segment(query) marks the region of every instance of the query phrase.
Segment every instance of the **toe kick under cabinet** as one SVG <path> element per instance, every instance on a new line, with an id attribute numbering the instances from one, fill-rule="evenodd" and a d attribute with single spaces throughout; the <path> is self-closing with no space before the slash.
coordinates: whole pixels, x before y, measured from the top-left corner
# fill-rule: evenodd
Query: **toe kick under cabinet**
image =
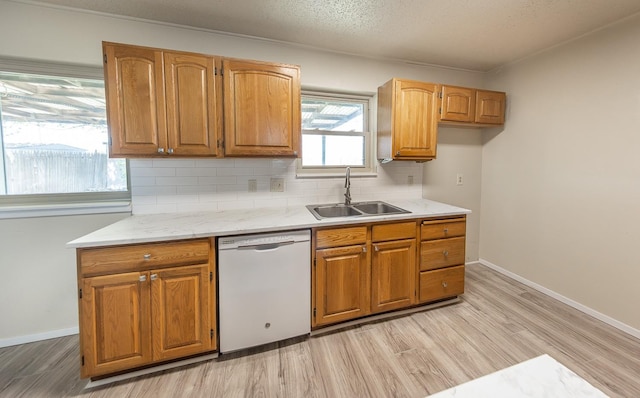
<path id="1" fill-rule="evenodd" d="M 215 315 L 215 271 L 213 245 L 210 239 L 189 240 L 93 248 L 82 248 L 77 250 L 81 358 L 81 374 L 83 378 L 101 376 L 216 350 Z"/>
<path id="2" fill-rule="evenodd" d="M 313 229 L 312 310 L 312 330 L 380 313 L 405 309 L 458 296 L 464 292 L 464 276 L 466 215 L 446 218 L 393 221 L 346 226 Z"/>

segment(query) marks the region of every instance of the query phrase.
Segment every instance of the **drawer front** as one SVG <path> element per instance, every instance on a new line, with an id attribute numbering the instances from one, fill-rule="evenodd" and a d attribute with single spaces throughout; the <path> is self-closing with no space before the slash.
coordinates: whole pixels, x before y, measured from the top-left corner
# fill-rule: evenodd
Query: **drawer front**
<path id="1" fill-rule="evenodd" d="M 464 293 L 465 266 L 463 265 L 453 267 L 437 270 L 421 272 L 419 284 L 419 302 L 427 302 L 457 296 Z"/>
<path id="2" fill-rule="evenodd" d="M 128 271 L 194 264 L 201 264 L 209 262 L 210 244 L 208 238 L 190 241 L 168 242 L 103 248 L 85 249 L 78 249 L 78 257 L 80 264 L 80 268 L 82 276 L 114 273 Z"/>
<path id="3" fill-rule="evenodd" d="M 422 271 L 463 264 L 465 263 L 465 237 L 453 238 L 421 242 L 420 265 L 420 270 Z"/>
<path id="4" fill-rule="evenodd" d="M 428 221 L 423 221 L 421 228 L 421 240 L 427 240 L 440 239 L 460 236 L 464 236 L 466 232 L 466 222 L 464 218 L 459 219 Z"/>
<path id="5" fill-rule="evenodd" d="M 361 244 L 366 243 L 367 237 L 367 226 L 359 226 L 357 227 L 338 228 L 334 229 L 320 230 L 316 232 L 316 248 L 334 247 Z"/>
<path id="6" fill-rule="evenodd" d="M 416 222 L 402 222 L 404 223 L 399 223 L 376 225 L 372 226 L 372 241 L 375 242 L 415 238 L 416 234 Z"/>

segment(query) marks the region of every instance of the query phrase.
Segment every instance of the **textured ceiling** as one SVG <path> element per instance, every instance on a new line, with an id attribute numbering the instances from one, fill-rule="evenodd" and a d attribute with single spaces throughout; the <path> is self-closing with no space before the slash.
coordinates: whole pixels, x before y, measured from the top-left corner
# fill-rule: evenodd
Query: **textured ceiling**
<path id="1" fill-rule="evenodd" d="M 321 0 L 43 0 L 38 2 L 190 26 L 218 31 L 259 37 L 345 53 L 424 64 L 439 65 L 470 70 L 487 71 L 587 33 L 640 11 L 640 0 Z"/>

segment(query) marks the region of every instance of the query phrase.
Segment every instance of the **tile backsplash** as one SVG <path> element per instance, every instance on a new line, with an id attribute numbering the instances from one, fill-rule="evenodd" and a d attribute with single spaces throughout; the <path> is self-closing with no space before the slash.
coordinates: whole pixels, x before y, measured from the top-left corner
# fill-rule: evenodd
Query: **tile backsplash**
<path id="1" fill-rule="evenodd" d="M 296 159 L 193 159 L 131 159 L 130 166 L 133 214 L 141 214 L 252 208 L 339 202 L 344 200 L 344 177 L 326 178 L 296 178 Z M 415 162 L 392 162 L 384 165 L 378 164 L 378 177 L 351 177 L 351 195 L 354 201 L 406 199 L 421 198 L 423 165 Z M 284 192 L 270 192 L 270 178 L 282 178 L 284 182 Z M 257 180 L 256 192 L 249 192 L 249 180 Z M 409 182 L 411 175 L 414 183 Z"/>

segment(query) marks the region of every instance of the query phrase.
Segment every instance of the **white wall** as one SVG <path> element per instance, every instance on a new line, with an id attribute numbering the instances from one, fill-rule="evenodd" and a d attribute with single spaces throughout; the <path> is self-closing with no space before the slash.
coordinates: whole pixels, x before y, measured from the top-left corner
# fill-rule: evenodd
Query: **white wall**
<path id="1" fill-rule="evenodd" d="M 101 66 L 101 41 L 110 41 L 301 65 L 303 87 L 375 93 L 378 86 L 392 77 L 399 77 L 475 87 L 480 87 L 484 76 L 476 73 L 382 61 L 325 52 L 262 40 L 231 36 L 198 30 L 0 0 L 0 56 Z M 238 204 L 249 207 L 268 206 L 277 203 L 303 203 L 308 200 L 340 200 L 342 179 L 310 180 L 296 180 L 290 160 L 173 160 L 132 160 L 133 206 L 135 212 L 179 211 L 200 206 L 223 209 Z M 108 223 L 103 216 L 84 216 L 79 224 L 72 218 L 32 219 L 1 221 L 2 231 L 18 228 L 24 230 L 23 235 L 36 237 L 57 236 L 44 248 L 33 254 L 33 242 L 26 239 L 0 242 L 0 272 L 14 279 L 0 278 L 0 292 L 19 292 L 30 289 L 33 295 L 31 300 L 1 307 L 0 343 L 21 336 L 36 335 L 44 331 L 77 327 L 75 293 L 75 262 L 71 252 L 64 248 L 64 243 Z M 423 180 L 423 165 L 414 163 L 396 163 L 382 166 L 378 179 L 364 178 L 353 179 L 352 186 L 354 200 L 364 200 L 382 195 L 386 197 L 423 195 L 419 182 Z M 445 143 L 439 151 L 441 157 L 450 156 L 446 163 L 457 170 L 455 158 L 462 161 L 464 170 L 480 169 L 480 143 L 473 138 L 463 145 Z M 53 279 L 54 291 L 44 286 L 45 280 L 34 288 L 31 275 L 50 272 L 46 265 L 52 262 L 58 263 L 57 272 L 64 274 L 64 281 Z M 287 190 L 282 195 L 266 192 L 266 182 L 270 176 L 285 177 Z M 246 192 L 248 174 L 259 179 L 260 192 L 253 194 Z M 475 190 L 470 197 L 459 203 L 479 210 L 479 195 Z M 42 302 L 56 302 L 43 314 L 38 305 Z M 415 186 L 407 186 L 407 175 L 414 175 Z M 468 232 L 477 236 L 478 225 L 474 222 Z M 468 160 L 469 146 L 475 146 L 475 154 Z M 217 176 L 226 176 L 225 183 L 213 182 Z M 61 293 L 67 298 L 62 301 L 54 301 Z M 430 198 L 428 190 L 423 193 Z M 473 256 L 474 250 L 467 250 Z"/>
<path id="2" fill-rule="evenodd" d="M 66 242 L 117 221 L 129 215 L 120 213 L 116 214 L 86 215 L 21 219 L 5 219 L 0 221 L 0 347 L 37 339 L 53 337 L 77 332 L 78 319 L 77 308 L 78 303 L 75 260 L 75 250 L 65 248 Z"/>
<path id="3" fill-rule="evenodd" d="M 636 15 L 627 21 L 503 69 L 491 77 L 491 82 L 508 92 L 510 112 L 503 132 L 486 132 L 482 156 L 481 230 L 480 257 L 636 329 L 640 329 L 639 290 L 640 270 L 634 249 L 640 240 L 640 64 L 640 16 Z"/>

